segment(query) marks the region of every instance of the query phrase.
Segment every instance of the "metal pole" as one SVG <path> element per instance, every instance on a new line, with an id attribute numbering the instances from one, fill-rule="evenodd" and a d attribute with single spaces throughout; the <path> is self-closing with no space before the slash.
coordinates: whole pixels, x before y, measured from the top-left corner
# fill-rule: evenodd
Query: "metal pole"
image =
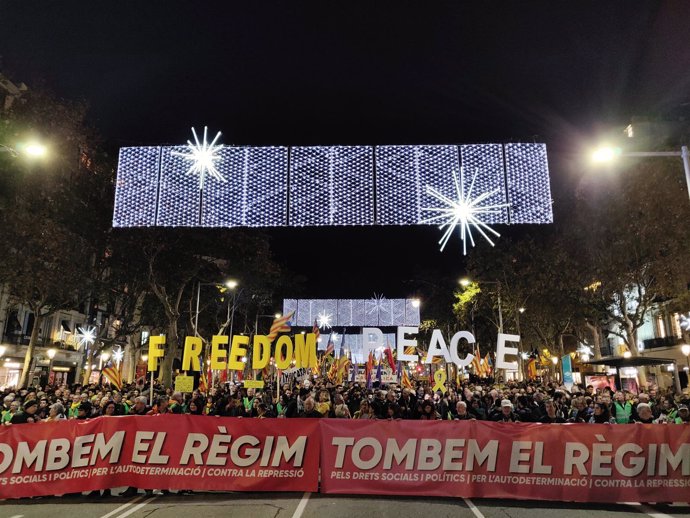
<path id="1" fill-rule="evenodd" d="M 154 371 L 151 371 L 150 380 L 150 391 L 149 406 L 153 408 L 153 395 L 154 375 Z"/>
<path id="2" fill-rule="evenodd" d="M 681 151 L 681 155 L 684 167 L 685 176 L 686 180 L 686 184 L 688 189 L 689 198 L 690 196 L 690 161 L 689 154 L 687 146 L 682 146 Z"/>
<path id="3" fill-rule="evenodd" d="M 236 290 L 233 289 L 232 307 L 230 319 L 230 331 L 229 336 L 228 355 L 229 359 L 229 352 L 232 347 L 233 334 L 234 318 L 235 308 L 236 294 Z M 228 361 L 226 373 L 226 378 L 230 381 L 230 376 L 229 361 Z M 234 372 L 233 377 L 234 379 Z"/>
<path id="4" fill-rule="evenodd" d="M 200 309 L 199 310 L 200 302 L 200 293 L 201 283 L 199 280 L 197 283 L 197 298 L 196 302 L 195 323 L 195 336 L 199 337 L 198 330 L 198 321 Z"/>
<path id="5" fill-rule="evenodd" d="M 675 389 L 677 394 L 682 394 L 682 389 L 680 384 L 679 371 L 677 363 L 674 362 L 673 367 L 674 365 L 674 377 Z"/>
<path id="6" fill-rule="evenodd" d="M 501 298 L 501 285 L 502 284 L 498 283 L 498 303 L 499 325 L 499 332 L 503 334 L 503 319 L 502 315 Z"/>

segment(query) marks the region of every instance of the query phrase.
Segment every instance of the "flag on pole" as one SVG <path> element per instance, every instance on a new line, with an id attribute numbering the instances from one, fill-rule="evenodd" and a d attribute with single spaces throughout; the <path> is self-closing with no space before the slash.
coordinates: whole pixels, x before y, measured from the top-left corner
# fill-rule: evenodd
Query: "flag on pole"
<path id="1" fill-rule="evenodd" d="M 119 367 L 115 366 L 111 362 L 107 367 L 102 370 L 102 374 L 108 380 L 110 384 L 117 388 L 117 390 L 122 390 L 122 379 L 121 372 Z"/>
<path id="2" fill-rule="evenodd" d="M 396 367 L 395 362 L 392 351 L 388 343 L 387 346 L 384 352 L 386 356 L 386 359 L 389 365 L 392 370 L 392 373 L 395 374 L 396 372 Z"/>
<path id="3" fill-rule="evenodd" d="M 373 352 L 371 351 L 370 350 L 368 359 L 366 365 L 366 378 L 367 388 L 371 388 L 372 386 L 372 372 L 374 365 L 374 361 Z"/>
<path id="4" fill-rule="evenodd" d="M 352 368 L 352 372 L 351 383 L 355 384 L 354 383 L 356 382 L 356 378 L 358 374 L 358 364 L 355 362 L 353 362 Z"/>
<path id="5" fill-rule="evenodd" d="M 484 377 L 484 373 L 483 368 L 481 364 L 481 358 L 479 348 L 477 347 L 474 353 L 474 357 L 472 361 L 473 370 L 475 375 L 479 377 Z"/>
<path id="6" fill-rule="evenodd" d="M 272 323 L 268 337 L 270 343 L 272 343 L 280 332 L 289 332 L 291 329 L 290 321 L 294 315 L 295 311 L 293 311 L 288 314 L 278 318 L 274 319 L 273 323 Z"/>
<path id="7" fill-rule="evenodd" d="M 200 392 L 205 394 L 207 393 L 208 389 L 205 370 L 203 368 L 200 373 L 198 389 Z"/>
<path id="8" fill-rule="evenodd" d="M 412 389 L 413 387 L 407 372 L 407 369 L 403 368 L 400 370 L 402 371 L 401 384 L 404 388 Z"/>
<path id="9" fill-rule="evenodd" d="M 377 381 L 380 383 L 382 382 L 382 360 L 379 360 L 378 362 L 376 376 Z"/>
<path id="10" fill-rule="evenodd" d="M 536 379 L 537 375 L 537 362 L 536 358 L 531 358 L 528 363 L 527 366 L 527 370 L 528 378 L 534 380 L 532 379 Z"/>
<path id="11" fill-rule="evenodd" d="M 317 319 L 315 319 L 313 326 L 312 333 L 315 334 L 316 338 L 316 342 L 318 343 L 320 336 L 320 332 Z"/>
<path id="12" fill-rule="evenodd" d="M 492 363 L 489 352 L 487 353 L 484 359 L 484 363 L 483 365 L 484 371 L 486 375 L 490 375 L 492 372 Z"/>
<path id="13" fill-rule="evenodd" d="M 326 349 L 324 353 L 324 357 L 328 356 L 329 355 L 334 354 L 335 347 L 332 338 L 332 333 L 330 333 L 329 336 Z M 341 343 L 341 353 L 342 355 L 342 351 L 344 342 L 344 334 Z"/>

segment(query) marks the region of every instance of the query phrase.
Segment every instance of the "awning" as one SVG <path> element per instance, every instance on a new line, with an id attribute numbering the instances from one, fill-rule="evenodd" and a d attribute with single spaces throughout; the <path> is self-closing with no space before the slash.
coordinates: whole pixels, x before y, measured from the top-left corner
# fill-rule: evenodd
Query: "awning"
<path id="1" fill-rule="evenodd" d="M 626 358 L 617 356 L 610 356 L 608 357 L 581 363 L 592 365 L 605 365 L 617 368 L 631 367 L 635 367 L 649 365 L 663 365 L 674 364 L 677 362 L 672 359 L 642 356 Z"/>

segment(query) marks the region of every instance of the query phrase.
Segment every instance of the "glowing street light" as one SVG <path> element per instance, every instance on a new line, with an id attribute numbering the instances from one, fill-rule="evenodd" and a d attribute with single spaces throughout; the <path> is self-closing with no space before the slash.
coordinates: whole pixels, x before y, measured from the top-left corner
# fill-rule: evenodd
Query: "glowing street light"
<path id="1" fill-rule="evenodd" d="M 48 349 L 46 353 L 47 353 L 48 358 L 52 361 L 54 358 L 56 354 L 56 349 L 52 348 L 50 349 Z"/>
<path id="2" fill-rule="evenodd" d="M 687 146 L 682 146 L 680 151 L 666 152 L 625 152 L 620 148 L 608 146 L 601 146 L 592 152 L 591 157 L 592 161 L 599 164 L 606 163 L 610 163 L 620 157 L 642 158 L 659 157 L 681 157 L 683 163 L 689 197 L 690 195 L 690 154 Z"/>
<path id="3" fill-rule="evenodd" d="M 626 359 L 628 359 L 632 357 L 632 353 L 628 350 L 623 353 L 623 357 Z"/>
<path id="4" fill-rule="evenodd" d="M 232 279 L 225 282 L 225 285 L 228 289 L 233 290 L 238 286 L 238 281 Z"/>
<path id="5" fill-rule="evenodd" d="M 37 142 L 33 142 L 23 146 L 22 150 L 27 156 L 35 158 L 39 158 L 44 157 L 47 153 L 47 147 Z"/>
<path id="6" fill-rule="evenodd" d="M 412 301 L 411 303 L 414 308 L 419 308 L 421 304 L 421 301 L 418 299 L 412 299 Z"/>
<path id="7" fill-rule="evenodd" d="M 690 345 L 686 344 L 685 344 L 681 346 L 681 351 L 686 357 L 687 366 L 687 370 L 690 371 Z"/>

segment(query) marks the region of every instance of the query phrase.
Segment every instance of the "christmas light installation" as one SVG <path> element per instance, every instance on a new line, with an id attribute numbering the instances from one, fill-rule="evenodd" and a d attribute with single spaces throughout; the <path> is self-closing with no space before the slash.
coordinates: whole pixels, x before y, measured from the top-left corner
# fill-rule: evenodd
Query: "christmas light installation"
<path id="1" fill-rule="evenodd" d="M 439 214 L 422 220 L 422 223 L 435 223 L 442 222 L 438 228 L 444 232 L 439 242 L 441 251 L 443 251 L 455 229 L 459 228 L 460 237 L 463 242 L 463 255 L 467 254 L 467 241 L 469 240 L 472 246 L 476 246 L 472 233 L 472 228 L 476 229 L 493 247 L 494 243 L 487 233 L 488 232 L 499 238 L 501 235 L 480 219 L 483 215 L 499 213 L 502 208 L 510 206 L 506 203 L 498 204 L 482 205 L 483 202 L 498 192 L 498 189 L 479 194 L 476 198 L 472 198 L 474 185 L 479 171 L 475 170 L 470 185 L 465 195 L 463 168 L 460 168 L 460 182 L 455 172 L 452 173 L 456 192 L 457 200 L 452 199 L 427 184 L 426 192 L 438 200 L 444 206 L 425 208 L 423 210 Z"/>
<path id="2" fill-rule="evenodd" d="M 119 365 L 122 361 L 124 357 L 124 352 L 121 347 L 113 352 L 113 359 L 116 363 L 119 367 Z"/>
<path id="3" fill-rule="evenodd" d="M 194 128 L 191 127 L 195 142 L 188 141 L 187 153 L 173 151 L 171 154 L 192 162 L 187 174 L 199 176 L 199 190 L 203 190 L 204 181 L 207 174 L 221 182 L 226 181 L 216 167 L 215 162 L 220 160 L 219 152 L 223 148 L 222 144 L 215 145 L 221 135 L 220 130 L 216 135 L 213 141 L 209 145 L 207 138 L 208 128 L 204 126 L 204 131 L 203 142 L 200 142 L 198 137 Z"/>
<path id="4" fill-rule="evenodd" d="M 317 318 L 318 327 L 322 329 L 327 329 L 331 327 L 330 322 L 331 324 L 332 315 L 324 313 L 320 313 Z"/>
<path id="5" fill-rule="evenodd" d="M 79 327 L 76 337 L 78 341 L 78 346 L 81 347 L 85 345 L 88 347 L 94 343 L 96 338 L 96 328 L 92 326 L 88 327 Z"/>

